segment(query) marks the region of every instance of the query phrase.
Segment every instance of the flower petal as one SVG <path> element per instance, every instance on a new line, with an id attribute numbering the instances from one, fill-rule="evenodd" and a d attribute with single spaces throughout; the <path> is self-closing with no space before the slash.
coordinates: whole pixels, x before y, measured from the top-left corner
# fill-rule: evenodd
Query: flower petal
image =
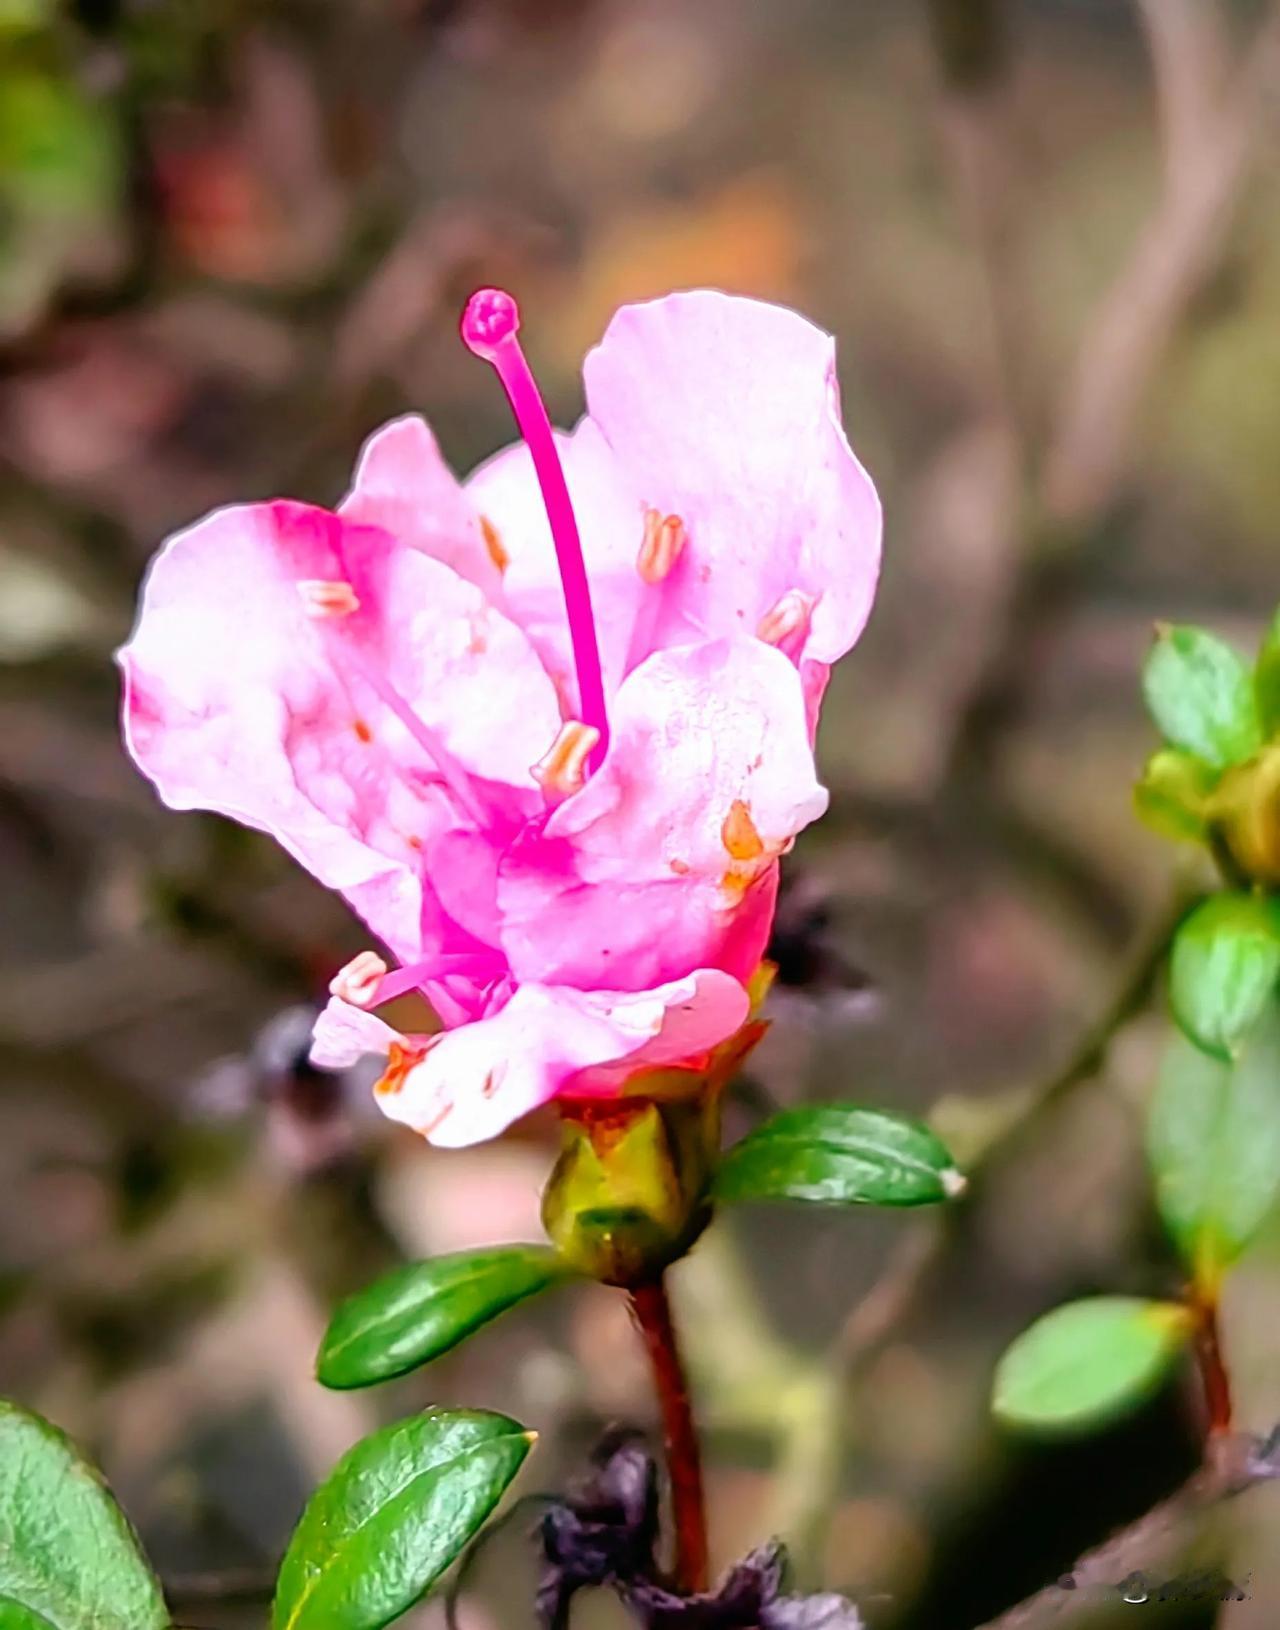
<path id="1" fill-rule="evenodd" d="M 615 459 L 596 426 L 585 418 L 571 435 L 555 434 L 579 530 L 590 586 L 606 690 L 615 690 L 627 669 L 636 625 L 649 594 L 634 566 L 644 532 L 644 501 L 627 487 Z M 473 472 L 467 483 L 467 495 L 484 518 L 505 559 L 502 603 L 530 638 L 567 699 L 570 713 L 576 708 L 574 672 L 562 584 L 545 507 L 527 445 L 518 442 L 495 455 Z"/>
<path id="2" fill-rule="evenodd" d="M 800 677 L 782 652 L 741 636 L 656 654 L 627 678 L 613 704 L 611 745 L 604 763 L 583 789 L 558 807 L 541 832 L 527 833 L 502 857 L 497 881 L 503 945 L 517 981 L 643 989 L 679 975 L 692 966 L 721 967 L 745 982 L 762 956 L 771 918 L 777 859 L 798 831 L 824 811 L 828 796 L 815 778 Z"/>
<path id="3" fill-rule="evenodd" d="M 379 1093 L 379 1105 L 387 1115 L 416 1129 L 438 1146 L 459 1147 L 494 1137 L 519 1117 L 560 1094 L 611 1095 L 619 1091 L 627 1075 L 636 1068 L 674 1063 L 703 1053 L 736 1031 L 748 1016 L 749 998 L 740 983 L 717 970 L 701 969 L 679 980 L 640 992 L 583 991 L 532 984 L 521 986 L 497 1014 L 442 1035 L 393 1092 Z"/>
<path id="4" fill-rule="evenodd" d="M 309 1061 L 320 1068 L 335 1069 L 351 1068 L 362 1058 L 372 1055 L 386 1056 L 392 1044 L 403 1040 L 400 1033 L 368 1010 L 354 1005 L 333 995 L 314 1023 Z"/>
<path id="5" fill-rule="evenodd" d="M 364 442 L 350 491 L 339 507 L 339 513 L 353 522 L 381 527 L 410 547 L 435 558 L 481 588 L 492 599 L 499 599 L 501 591 L 500 563 L 485 538 L 472 504 L 443 458 L 433 433 L 420 415 L 404 415 L 385 424 Z"/>
<path id="6" fill-rule="evenodd" d="M 529 644 L 472 583 L 377 528 L 356 525 L 311 506 L 283 502 L 223 509 L 169 540 L 151 567 L 134 636 L 119 655 L 125 679 L 125 737 L 133 756 L 171 807 L 213 809 L 270 832 L 325 885 L 339 890 L 403 961 L 423 959 L 423 920 L 451 951 L 475 948 L 423 886 L 432 852 L 456 832 L 484 824 L 499 844 L 542 800 L 529 769 L 561 724 L 553 689 Z M 315 616 L 318 586 L 334 614 Z"/>
<path id="7" fill-rule="evenodd" d="M 814 601 L 809 627 L 793 658 L 831 663 L 855 642 L 869 614 L 879 569 L 881 518 L 875 487 L 850 448 L 842 428 L 832 338 L 787 308 L 703 290 L 621 308 L 584 366 L 588 411 L 613 453 L 626 486 L 647 505 L 682 518 L 688 541 L 680 560 L 653 593 L 662 599 L 648 647 L 653 650 L 739 631 L 753 634 L 789 593 L 798 592 Z"/>

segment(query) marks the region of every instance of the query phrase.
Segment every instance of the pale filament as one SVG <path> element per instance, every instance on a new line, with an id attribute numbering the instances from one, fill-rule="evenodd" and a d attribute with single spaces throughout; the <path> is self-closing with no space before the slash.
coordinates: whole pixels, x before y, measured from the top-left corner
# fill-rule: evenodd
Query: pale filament
<path id="1" fill-rule="evenodd" d="M 403 966 L 390 972 L 384 959 L 374 952 L 366 950 L 355 956 L 331 981 L 329 988 L 331 994 L 357 1007 L 368 1008 L 381 1005 L 402 995 L 419 990 L 424 983 L 456 977 L 482 977 L 492 971 L 492 959 L 479 953 L 446 953 L 431 959 Z"/>

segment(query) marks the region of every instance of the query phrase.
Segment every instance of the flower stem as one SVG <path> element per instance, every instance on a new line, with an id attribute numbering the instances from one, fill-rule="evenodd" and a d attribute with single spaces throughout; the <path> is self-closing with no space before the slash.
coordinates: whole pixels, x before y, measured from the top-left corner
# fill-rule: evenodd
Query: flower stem
<path id="1" fill-rule="evenodd" d="M 706 1590 L 709 1583 L 707 1534 L 701 1461 L 687 1385 L 664 1282 L 661 1276 L 630 1291 L 631 1310 L 648 1352 L 661 1411 L 675 1532 L 675 1580 L 678 1588 L 687 1593 Z"/>
<path id="2" fill-rule="evenodd" d="M 1197 1299 L 1194 1308 L 1197 1320 L 1196 1337 L 1196 1355 L 1206 1403 L 1208 1431 L 1211 1437 L 1229 1432 L 1232 1427 L 1233 1411 L 1230 1382 L 1221 1345 L 1216 1300 Z"/>

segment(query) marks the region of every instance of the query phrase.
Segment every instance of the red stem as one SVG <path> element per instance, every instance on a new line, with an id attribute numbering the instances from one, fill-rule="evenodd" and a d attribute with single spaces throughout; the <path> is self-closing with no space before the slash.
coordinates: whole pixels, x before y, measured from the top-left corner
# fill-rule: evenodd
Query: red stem
<path id="1" fill-rule="evenodd" d="M 1216 1302 L 1197 1299 L 1194 1308 L 1197 1320 L 1196 1337 L 1196 1355 L 1205 1397 L 1208 1419 L 1208 1431 L 1211 1436 L 1231 1432 L 1233 1413 L 1230 1383 L 1221 1346 Z"/>
<path id="2" fill-rule="evenodd" d="M 664 1283 L 660 1278 L 630 1291 L 632 1312 L 648 1352 L 661 1410 L 675 1531 L 675 1578 L 677 1587 L 687 1593 L 707 1590 L 710 1581 L 704 1495 L 700 1453 L 691 1410 L 689 1394 Z"/>

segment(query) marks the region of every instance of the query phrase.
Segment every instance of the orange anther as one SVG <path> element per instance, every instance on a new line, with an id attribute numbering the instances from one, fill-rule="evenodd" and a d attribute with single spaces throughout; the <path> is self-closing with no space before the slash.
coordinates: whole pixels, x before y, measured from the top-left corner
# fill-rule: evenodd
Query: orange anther
<path id="1" fill-rule="evenodd" d="M 296 585 L 308 616 L 320 619 L 336 618 L 349 615 L 359 610 L 360 602 L 351 584 L 344 581 L 300 580 Z"/>
<path id="2" fill-rule="evenodd" d="M 807 629 L 815 601 L 813 597 L 798 590 L 790 590 L 782 596 L 770 610 L 761 618 L 756 631 L 757 637 L 768 644 L 780 647 L 798 633 Z"/>
<path id="3" fill-rule="evenodd" d="M 722 824 L 721 835 L 724 848 L 735 861 L 750 862 L 758 859 L 765 853 L 765 845 L 751 815 L 749 807 L 742 799 L 734 799 Z"/>
<path id="4" fill-rule="evenodd" d="M 636 563 L 637 572 L 645 583 L 655 585 L 663 581 L 675 566 L 687 542 L 687 531 L 681 518 L 676 515 L 664 515 L 656 509 L 650 508 L 645 510 L 643 535 Z"/>
<path id="5" fill-rule="evenodd" d="M 488 556 L 501 576 L 510 564 L 510 556 L 496 527 L 487 517 L 482 515 L 478 520 Z"/>
<path id="6" fill-rule="evenodd" d="M 587 763 L 600 738 L 600 731 L 578 720 L 569 720 L 562 727 L 548 752 L 531 767 L 531 773 L 547 794 L 566 797 L 581 789 L 585 781 Z"/>

